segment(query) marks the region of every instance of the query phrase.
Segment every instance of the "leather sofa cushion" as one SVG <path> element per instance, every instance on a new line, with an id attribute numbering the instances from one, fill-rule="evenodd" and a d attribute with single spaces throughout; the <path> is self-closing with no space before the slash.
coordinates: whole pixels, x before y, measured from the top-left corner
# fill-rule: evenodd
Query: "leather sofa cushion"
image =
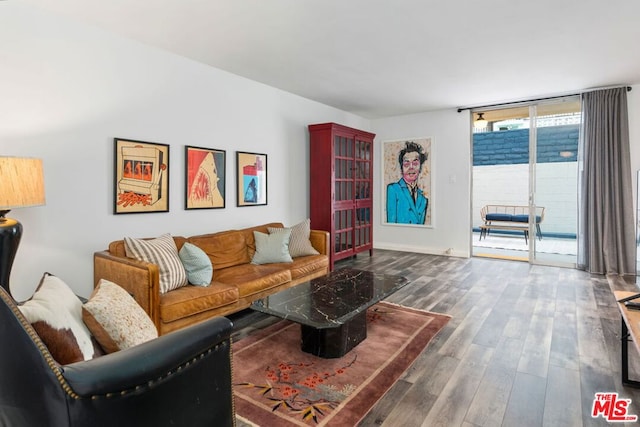
<path id="1" fill-rule="evenodd" d="M 215 233 L 193 236 L 188 238 L 187 241 L 197 246 L 203 250 L 211 260 L 214 270 L 214 281 L 215 279 L 215 271 L 226 268 L 250 263 L 255 250 L 255 244 L 253 235 L 253 231 L 259 231 L 264 233 L 268 233 L 268 227 L 274 227 L 280 225 L 279 223 L 271 223 L 240 230 L 231 230 Z"/>
<path id="2" fill-rule="evenodd" d="M 238 289 L 234 286 L 229 285 L 222 283 L 217 283 L 214 281 L 210 286 L 204 287 L 189 285 L 176 289 L 160 296 L 161 300 L 160 305 L 160 318 L 166 323 L 207 311 L 217 309 L 226 305 L 234 304 L 238 301 L 239 297 Z"/>
<path id="3" fill-rule="evenodd" d="M 328 257 L 323 255 L 313 255 L 307 256 L 297 257 L 293 259 L 293 263 L 284 263 L 270 264 L 281 268 L 290 270 L 292 280 L 318 272 L 320 270 L 328 268 L 329 262 Z"/>
<path id="4" fill-rule="evenodd" d="M 289 269 L 281 267 L 284 265 L 290 266 L 290 264 L 266 264 L 262 265 L 244 264 L 219 270 L 214 269 L 214 281 L 223 283 L 237 287 L 240 299 L 251 295 L 283 284 L 291 281 L 291 275 Z"/>
<path id="5" fill-rule="evenodd" d="M 242 232 L 234 230 L 222 232 L 189 237 L 188 242 L 194 244 L 205 252 L 211 261 L 214 271 L 218 269 L 223 269 L 240 264 L 249 263 L 250 261 L 247 251 L 245 236 Z"/>

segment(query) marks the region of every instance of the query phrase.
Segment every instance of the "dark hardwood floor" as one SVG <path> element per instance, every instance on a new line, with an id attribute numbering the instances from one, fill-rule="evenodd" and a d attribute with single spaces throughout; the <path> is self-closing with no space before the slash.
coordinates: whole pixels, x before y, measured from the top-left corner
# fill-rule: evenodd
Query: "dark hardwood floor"
<path id="1" fill-rule="evenodd" d="M 636 284 L 614 277 L 595 276 L 573 269 L 529 265 L 525 263 L 484 258 L 459 258 L 381 250 L 374 250 L 373 257 L 361 253 L 357 258 L 338 262 L 336 268 L 345 266 L 406 276 L 412 282 L 386 300 L 411 307 L 452 315 L 452 319 L 430 344 L 412 366 L 375 406 L 360 426 L 444 427 L 501 426 L 601 426 L 612 425 L 601 417 L 595 419 L 590 416 L 595 392 L 617 392 L 621 398 L 633 399 L 628 413 L 640 416 L 640 391 L 621 385 L 620 336 L 620 316 L 611 290 L 637 290 Z M 233 319 L 236 325 L 235 339 L 274 321 L 257 313 L 246 313 Z M 640 378 L 640 359 L 634 346 L 630 345 L 630 378 Z"/>

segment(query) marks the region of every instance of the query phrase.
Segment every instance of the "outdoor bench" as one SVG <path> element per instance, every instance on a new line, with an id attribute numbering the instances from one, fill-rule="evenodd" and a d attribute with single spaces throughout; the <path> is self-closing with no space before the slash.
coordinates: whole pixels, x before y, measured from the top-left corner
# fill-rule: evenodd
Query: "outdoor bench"
<path id="1" fill-rule="evenodd" d="M 480 240 L 488 235 L 491 230 L 507 230 L 522 231 L 525 238 L 525 244 L 528 240 L 529 230 L 529 216 L 530 206 L 506 205 L 485 205 L 481 210 L 481 216 L 483 223 L 480 227 Z M 545 207 L 535 206 L 535 223 L 537 236 L 542 240 L 542 235 L 540 225 L 544 219 Z"/>

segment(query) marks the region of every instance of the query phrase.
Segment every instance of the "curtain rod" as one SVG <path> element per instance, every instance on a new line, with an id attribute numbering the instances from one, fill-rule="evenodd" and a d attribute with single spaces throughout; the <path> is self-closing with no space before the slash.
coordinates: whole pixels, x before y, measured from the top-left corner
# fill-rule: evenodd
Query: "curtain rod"
<path id="1" fill-rule="evenodd" d="M 562 95 L 553 96 L 515 101 L 486 105 L 482 105 L 470 107 L 461 107 L 457 109 L 458 114 L 463 111 L 468 110 L 479 108 L 486 108 L 504 106 L 508 106 L 516 104 L 528 103 L 532 102 L 557 99 L 573 96 L 577 96 L 585 93 L 592 92 L 598 90 L 611 89 L 625 86 L 615 86 L 613 87 L 596 88 L 574 93 L 570 93 Z M 632 86 L 626 86 L 628 92 L 632 90 Z"/>

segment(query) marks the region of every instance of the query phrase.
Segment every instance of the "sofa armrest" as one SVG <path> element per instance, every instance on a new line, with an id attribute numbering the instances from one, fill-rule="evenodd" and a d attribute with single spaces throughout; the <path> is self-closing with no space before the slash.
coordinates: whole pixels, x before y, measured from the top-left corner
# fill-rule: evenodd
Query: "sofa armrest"
<path id="1" fill-rule="evenodd" d="M 157 265 L 150 263 L 129 258 L 115 256 L 107 251 L 94 252 L 94 287 L 102 279 L 108 280 L 117 284 L 128 291 L 153 321 L 159 331 L 160 322 L 159 303 L 160 294 L 159 289 L 159 270 Z"/>
<path id="2" fill-rule="evenodd" d="M 310 235 L 310 241 L 312 245 L 320 254 L 329 256 L 329 234 L 327 231 L 317 230 L 311 230 Z"/>

